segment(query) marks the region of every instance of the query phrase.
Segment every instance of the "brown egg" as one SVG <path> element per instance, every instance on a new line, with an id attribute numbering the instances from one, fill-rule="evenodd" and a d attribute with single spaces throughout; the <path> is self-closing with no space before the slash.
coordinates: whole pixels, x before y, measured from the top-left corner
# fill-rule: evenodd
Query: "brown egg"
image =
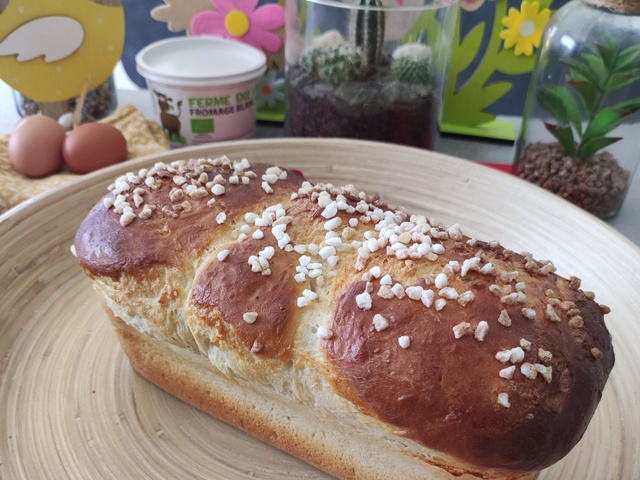
<path id="1" fill-rule="evenodd" d="M 99 123 L 86 123 L 76 128 L 68 134 L 63 147 L 63 155 L 64 161 L 70 170 L 75 173 L 88 173 L 124 161 L 127 156 L 127 142 L 123 134 L 117 128 L 107 124 Z"/>
<path id="2" fill-rule="evenodd" d="M 64 128 L 51 118 L 43 115 L 34 115 L 26 117 L 16 126 L 9 139 L 8 148 L 9 158 L 17 171 L 26 176 L 34 178 L 38 178 L 50 175 L 60 170 L 63 165 L 62 151 L 66 136 Z"/>

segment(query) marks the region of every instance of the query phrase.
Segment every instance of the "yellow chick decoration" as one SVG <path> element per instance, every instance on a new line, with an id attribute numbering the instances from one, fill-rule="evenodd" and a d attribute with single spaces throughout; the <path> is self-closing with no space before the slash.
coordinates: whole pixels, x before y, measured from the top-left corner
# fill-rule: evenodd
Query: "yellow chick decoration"
<path id="1" fill-rule="evenodd" d="M 0 0 L 0 78 L 23 95 L 38 102 L 58 102 L 79 96 L 96 88 L 107 80 L 121 57 L 125 39 L 125 18 L 121 0 Z"/>

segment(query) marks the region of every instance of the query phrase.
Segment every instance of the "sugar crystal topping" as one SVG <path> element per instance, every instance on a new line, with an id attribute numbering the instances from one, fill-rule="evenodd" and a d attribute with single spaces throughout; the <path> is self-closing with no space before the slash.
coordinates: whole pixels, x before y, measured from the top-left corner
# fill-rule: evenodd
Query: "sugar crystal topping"
<path id="1" fill-rule="evenodd" d="M 333 337 L 333 333 L 331 330 L 324 326 L 319 326 L 317 330 L 317 337 L 324 340 L 328 340 L 332 338 Z"/>
<path id="2" fill-rule="evenodd" d="M 389 320 L 380 314 L 375 314 L 373 318 L 373 323 L 375 330 L 379 332 L 387 329 L 390 325 L 390 324 Z"/>
<path id="3" fill-rule="evenodd" d="M 506 408 L 510 408 L 511 404 L 510 405 L 509 395 L 510 394 L 502 392 L 504 393 L 499 393 L 497 398 L 498 404 Z"/>
<path id="4" fill-rule="evenodd" d="M 254 311 L 250 311 L 252 312 L 247 312 L 243 314 L 243 320 L 247 323 L 251 324 L 255 323 L 258 317 L 258 313 Z"/>
<path id="5" fill-rule="evenodd" d="M 405 335 L 398 337 L 398 343 L 401 348 L 406 349 L 410 347 L 411 341 L 410 337 L 406 335 Z"/>

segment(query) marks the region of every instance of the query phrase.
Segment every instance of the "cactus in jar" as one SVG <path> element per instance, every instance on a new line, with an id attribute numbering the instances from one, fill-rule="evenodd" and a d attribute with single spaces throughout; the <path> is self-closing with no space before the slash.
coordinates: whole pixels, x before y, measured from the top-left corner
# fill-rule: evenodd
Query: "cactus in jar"
<path id="1" fill-rule="evenodd" d="M 350 37 L 347 42 L 337 31 L 329 31 L 314 39 L 315 47 L 306 52 L 302 57 L 300 63 L 303 70 L 321 81 L 330 83 L 335 86 L 348 81 L 357 81 L 365 79 L 375 66 L 381 63 L 384 57 L 384 45 L 385 14 L 382 8 L 381 0 L 355 0 L 358 7 L 370 7 L 374 9 L 364 8 L 354 9 L 351 16 L 350 31 Z"/>
<path id="2" fill-rule="evenodd" d="M 392 57 L 391 71 L 397 80 L 411 84 L 421 84 L 425 85 L 429 83 L 431 76 L 431 49 L 426 45 L 419 43 L 409 43 L 401 45 L 393 52 Z"/>
<path id="3" fill-rule="evenodd" d="M 382 9 L 382 5 L 381 0 L 356 0 L 359 6 L 368 8 L 360 8 L 355 11 L 352 17 L 351 34 L 351 43 L 359 50 L 363 52 L 363 56 L 367 67 L 371 67 L 380 63 L 383 57 L 384 34 L 385 32 L 385 13 Z"/>
<path id="4" fill-rule="evenodd" d="M 330 83 L 333 85 L 338 85 L 348 80 L 357 80 L 364 77 L 367 69 L 362 55 L 355 49 L 349 45 L 342 44 L 335 46 L 326 46 L 314 49 L 310 51 L 301 58 L 301 67 L 309 74 L 317 78 L 321 81 Z"/>
<path id="5" fill-rule="evenodd" d="M 296 43 L 295 46 L 305 48 L 295 64 L 290 65 L 287 73 L 288 97 L 288 113 L 285 124 L 288 135 L 296 137 L 337 137 L 384 141 L 434 149 L 437 103 L 433 93 L 432 83 L 434 75 L 430 48 L 420 42 L 425 38 L 422 26 L 397 38 L 396 31 L 385 44 L 385 32 L 391 24 L 387 16 L 392 11 L 395 18 L 405 15 L 401 8 L 402 2 L 386 7 L 381 0 L 339 0 L 335 2 L 318 2 L 308 0 L 313 10 L 308 13 L 315 28 L 306 28 L 299 32 L 303 41 L 310 32 L 323 32 L 313 35 L 308 44 Z M 387 49 L 395 43 L 400 43 L 393 55 Z M 406 14 L 410 18 L 419 15 L 409 7 Z"/>

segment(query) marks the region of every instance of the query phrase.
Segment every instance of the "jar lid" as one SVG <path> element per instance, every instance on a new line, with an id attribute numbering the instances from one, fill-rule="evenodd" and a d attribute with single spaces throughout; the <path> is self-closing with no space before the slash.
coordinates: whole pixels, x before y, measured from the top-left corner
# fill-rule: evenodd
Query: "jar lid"
<path id="1" fill-rule="evenodd" d="M 630 14 L 640 14 L 640 0 L 581 0 L 585 3 L 599 8 L 605 8 L 613 11 L 617 13 Z"/>
<path id="2" fill-rule="evenodd" d="M 137 71 L 148 80 L 179 86 L 216 86 L 257 79 L 266 71 L 266 56 L 262 51 L 250 46 L 236 41 L 210 36 L 201 36 L 197 37 L 178 37 L 157 41 L 142 49 L 136 56 Z"/>

